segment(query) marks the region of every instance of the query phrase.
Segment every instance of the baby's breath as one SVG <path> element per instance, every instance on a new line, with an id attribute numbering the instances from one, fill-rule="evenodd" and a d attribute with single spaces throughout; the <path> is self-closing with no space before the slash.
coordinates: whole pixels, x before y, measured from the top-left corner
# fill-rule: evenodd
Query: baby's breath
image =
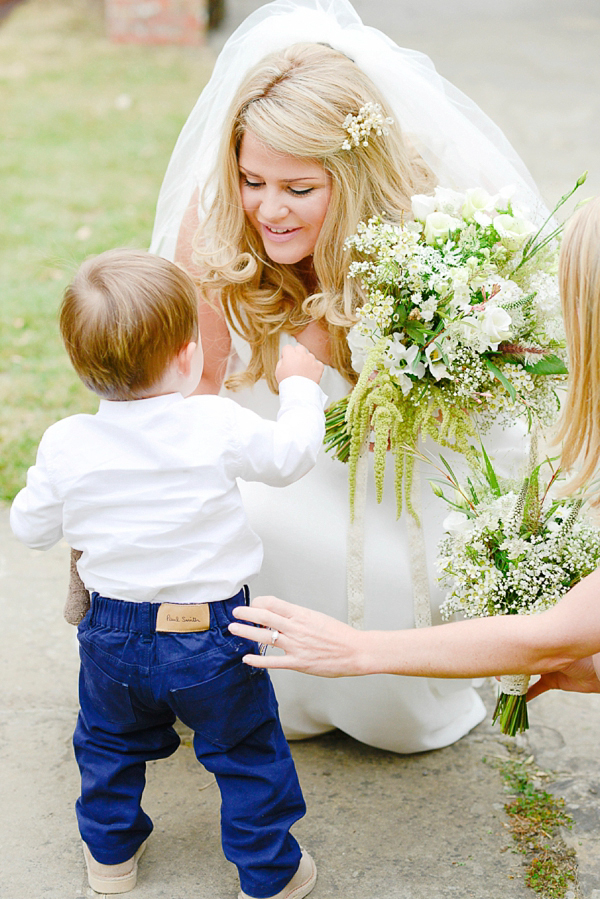
<path id="1" fill-rule="evenodd" d="M 473 212 L 472 191 L 462 194 L 437 188 L 433 195 L 413 198 L 414 221 L 391 223 L 375 218 L 360 223 L 345 245 L 353 257 L 347 276 L 358 281 L 366 301 L 357 311 L 357 323 L 349 332 L 348 340 L 360 387 L 350 399 L 346 424 L 350 442 L 364 439 L 363 430 L 353 424 L 364 421 L 364 409 L 372 419 L 381 401 L 387 412 L 377 416 L 376 440 L 383 442 L 377 453 L 377 490 L 380 495 L 387 446 L 404 460 L 395 466 L 400 480 L 410 474 L 412 461 L 406 457 L 406 446 L 415 446 L 420 432 L 469 457 L 476 428 L 483 433 L 493 422 L 512 423 L 517 415 L 549 425 L 558 413 L 557 388 L 565 383 L 565 336 L 561 317 L 556 274 L 557 241 L 552 241 L 536 256 L 527 240 L 535 230 L 504 198 L 505 192 L 482 201 L 478 191 L 478 208 Z M 359 140 L 368 118 L 359 116 L 347 121 Z M 359 458 L 356 448 L 350 454 L 350 479 L 355 475 L 352 460 Z M 396 479 L 400 507 L 403 487 Z M 382 422 L 394 422 L 387 433 Z"/>
<path id="2" fill-rule="evenodd" d="M 455 528 L 447 518 L 449 531 L 440 541 L 437 563 L 441 584 L 447 588 L 447 597 L 441 608 L 442 617 L 448 619 L 458 612 L 465 619 L 510 614 L 533 614 L 551 607 L 576 583 L 596 568 L 600 561 L 600 531 L 590 518 L 580 499 L 559 500 L 551 499 L 546 485 L 540 484 L 536 468 L 535 475 L 519 485 L 498 482 L 494 490 L 486 480 L 469 494 L 469 503 L 463 502 L 464 515 Z M 456 490 L 451 501 L 455 508 Z"/>

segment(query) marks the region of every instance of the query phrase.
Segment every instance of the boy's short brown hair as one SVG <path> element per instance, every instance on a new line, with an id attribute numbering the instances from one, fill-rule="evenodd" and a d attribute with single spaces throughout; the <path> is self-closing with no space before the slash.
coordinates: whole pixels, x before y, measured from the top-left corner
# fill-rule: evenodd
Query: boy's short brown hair
<path id="1" fill-rule="evenodd" d="M 59 321 L 62 338 L 76 372 L 87 387 L 104 398 L 114 400 L 129 400 L 144 396 L 160 381 L 170 363 L 183 347 L 198 336 L 197 298 L 194 284 L 188 275 L 175 264 L 165 259 L 140 250 L 118 249 L 105 252 L 84 262 L 65 291 L 59 314 Z"/>

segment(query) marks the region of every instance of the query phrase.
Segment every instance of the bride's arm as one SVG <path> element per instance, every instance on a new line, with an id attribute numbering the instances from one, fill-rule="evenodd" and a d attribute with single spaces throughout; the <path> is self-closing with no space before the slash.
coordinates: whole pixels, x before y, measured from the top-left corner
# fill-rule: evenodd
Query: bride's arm
<path id="1" fill-rule="evenodd" d="M 231 350 L 231 339 L 224 314 L 218 300 L 218 295 L 210 297 L 210 301 L 198 291 L 198 301 L 199 328 L 204 356 L 204 365 L 202 378 L 196 393 L 207 394 L 218 394 L 224 379 L 228 360 Z M 193 277 L 197 277 L 200 273 L 192 258 L 192 242 L 199 225 L 197 210 L 197 191 L 193 196 L 183 218 L 179 233 L 175 255 L 175 261 L 180 265 Z"/>

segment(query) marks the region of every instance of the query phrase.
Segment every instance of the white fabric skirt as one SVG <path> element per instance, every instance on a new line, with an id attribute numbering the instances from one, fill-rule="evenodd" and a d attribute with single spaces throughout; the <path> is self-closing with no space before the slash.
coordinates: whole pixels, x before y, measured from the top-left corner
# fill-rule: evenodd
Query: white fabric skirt
<path id="1" fill-rule="evenodd" d="M 378 675 L 329 679 L 279 669 L 271 672 L 280 708 L 281 721 L 289 739 L 308 738 L 336 728 L 371 746 L 400 753 L 411 753 L 443 747 L 457 741 L 482 720 L 486 710 L 471 681 Z M 346 542 L 349 519 L 347 467 L 323 451 L 314 469 L 298 482 L 281 490 L 256 483 L 241 483 L 243 501 L 252 527 L 264 542 L 264 561 L 260 575 L 249 584 L 252 596 L 270 594 L 347 621 Z M 364 628 L 387 630 L 414 627 L 413 599 L 405 515 L 397 519 L 392 466 L 390 462 L 381 505 L 376 502 L 372 470 L 369 474 L 364 527 Z M 433 494 L 427 479 L 437 476 L 434 469 L 423 463 L 421 469 L 422 516 L 434 622 L 440 623 L 438 608 L 444 597 L 437 584 L 435 562 L 437 547 L 448 506 Z M 518 474 L 526 446 L 525 427 L 519 424 L 507 432 L 498 429 L 486 437 L 485 444 L 501 471 Z M 227 394 L 265 417 L 276 417 L 278 402 L 262 381 L 250 389 Z M 332 402 L 346 391 L 343 380 L 331 367 L 326 369 L 321 385 Z M 455 470 L 464 470 L 464 460 L 444 450 Z M 238 337 L 234 340 L 239 354 L 246 355 Z M 437 445 L 429 440 L 425 448 L 436 454 Z"/>

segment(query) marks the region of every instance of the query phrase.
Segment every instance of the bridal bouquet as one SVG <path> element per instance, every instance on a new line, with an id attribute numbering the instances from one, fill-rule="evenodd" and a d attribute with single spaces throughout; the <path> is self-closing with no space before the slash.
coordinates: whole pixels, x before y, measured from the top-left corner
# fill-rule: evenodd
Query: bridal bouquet
<path id="1" fill-rule="evenodd" d="M 404 484 L 409 509 L 413 454 L 420 433 L 473 459 L 471 438 L 495 422 L 512 421 L 519 414 L 548 425 L 560 407 L 555 391 L 566 379 L 565 342 L 556 274 L 560 226 L 544 233 L 550 217 L 539 230 L 511 204 L 509 189 L 493 196 L 478 188 L 460 193 L 438 187 L 433 194 L 412 197 L 413 221 L 392 225 L 375 218 L 358 226 L 357 233 L 345 242 L 355 256 L 348 274 L 359 281 L 366 298 L 348 338 L 354 368 L 361 376 L 350 395 L 328 409 L 325 444 L 350 467 L 350 498 L 353 505 L 357 459 L 367 439 L 373 440 L 377 497 L 381 499 L 387 449 L 395 454 L 398 513 L 402 509 Z M 582 176 L 573 190 L 560 199 L 553 214 L 586 178 Z"/>
<path id="2" fill-rule="evenodd" d="M 513 614 L 533 614 L 551 607 L 574 585 L 597 567 L 600 561 L 600 531 L 587 516 L 587 511 L 581 498 L 558 499 L 550 497 L 560 473 L 556 471 L 543 483 L 540 464 L 518 485 L 500 482 L 484 450 L 485 465 L 479 477 L 474 473 L 465 486 L 461 485 L 446 462 L 445 480 L 453 489 L 452 499 L 446 496 L 439 484 L 433 488 L 453 509 L 444 522 L 445 535 L 440 542 L 437 564 L 441 573 L 440 582 L 449 589 L 441 610 L 442 617 L 448 619 L 456 612 L 467 618 Z M 502 733 L 512 736 L 528 728 L 527 707 L 525 699 L 529 677 L 524 675 L 501 677 L 499 696 L 493 719 L 500 721 Z"/>

